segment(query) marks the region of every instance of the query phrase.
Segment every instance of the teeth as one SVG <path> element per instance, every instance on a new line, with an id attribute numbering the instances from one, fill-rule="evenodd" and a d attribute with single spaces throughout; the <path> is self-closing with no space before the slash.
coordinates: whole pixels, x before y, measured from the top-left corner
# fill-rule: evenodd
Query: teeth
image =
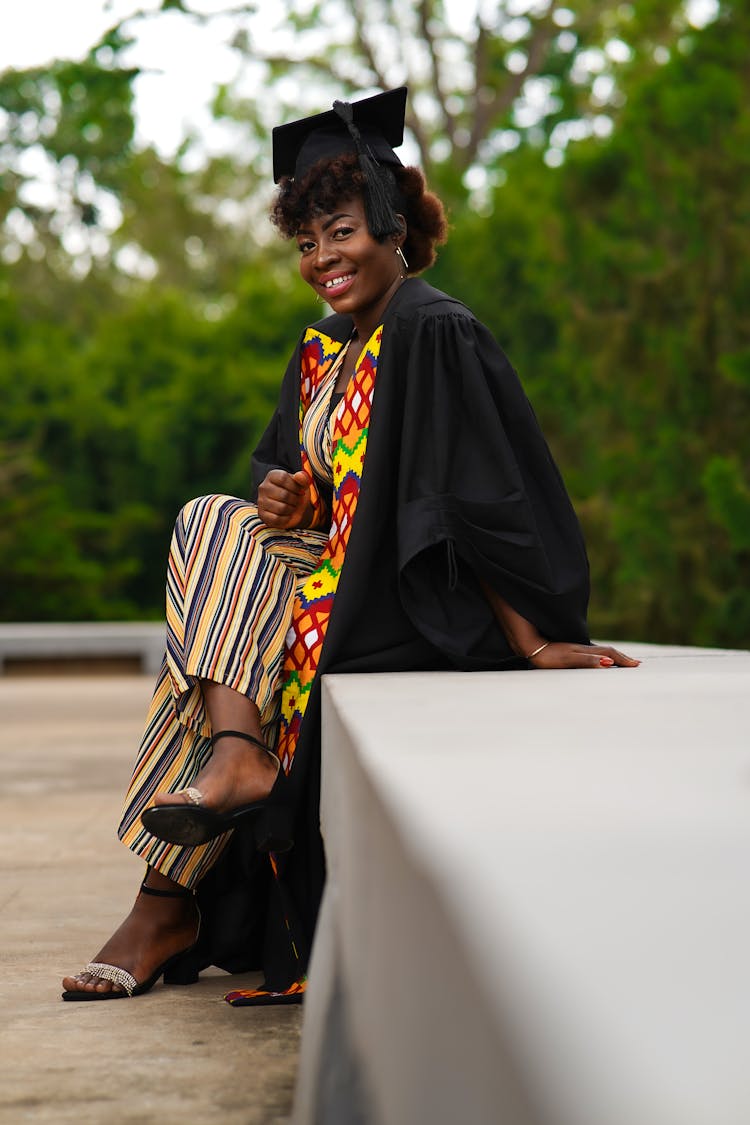
<path id="1" fill-rule="evenodd" d="M 345 275 L 341 275 L 330 280 L 324 283 L 324 287 L 328 289 L 337 285 L 338 285 L 347 280 L 353 275 L 347 274 Z"/>

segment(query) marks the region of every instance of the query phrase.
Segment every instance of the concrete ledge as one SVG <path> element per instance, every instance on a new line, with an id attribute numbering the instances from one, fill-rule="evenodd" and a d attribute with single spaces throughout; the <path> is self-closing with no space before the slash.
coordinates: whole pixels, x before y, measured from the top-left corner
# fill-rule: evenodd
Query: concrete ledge
<path id="1" fill-rule="evenodd" d="M 750 842 L 750 653 L 626 645 L 645 662 L 636 670 L 337 676 L 324 679 L 322 821 L 330 870 L 311 965 L 294 1123 L 381 1125 L 456 1125 L 744 1125 L 750 1120 L 747 1045 L 750 1040 L 750 896 L 747 891 Z"/>
<path id="2" fill-rule="evenodd" d="M 153 675 L 159 670 L 165 653 L 165 627 L 163 623 L 141 622 L 79 622 L 65 623 L 0 623 L 0 675 L 8 662 L 59 661 L 134 658 L 139 659 L 142 672 Z"/>

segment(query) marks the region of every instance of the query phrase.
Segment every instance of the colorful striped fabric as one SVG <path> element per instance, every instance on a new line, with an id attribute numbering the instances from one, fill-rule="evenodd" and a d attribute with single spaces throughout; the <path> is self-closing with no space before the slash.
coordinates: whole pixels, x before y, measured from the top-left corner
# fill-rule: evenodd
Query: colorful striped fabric
<path id="1" fill-rule="evenodd" d="M 264 739 L 272 746 L 278 721 L 280 726 L 277 750 L 287 773 L 291 767 L 300 726 L 316 671 L 357 507 L 382 330 L 380 326 L 362 350 L 345 393 L 329 423 L 328 410 L 339 358 L 343 358 L 345 345 L 309 329 L 303 342 L 300 412 L 301 463 L 311 478 L 329 479 L 334 489 L 330 514 L 316 483 L 312 491 L 315 515 L 313 528 L 280 531 L 264 525 L 253 503 L 217 494 L 188 502 L 177 519 L 169 556 L 167 583 L 167 656 L 157 681 L 118 834 L 123 842 L 150 865 L 183 885 L 194 887 L 212 866 L 228 840 L 229 833 L 200 847 L 181 847 L 156 840 L 143 827 L 139 816 L 155 794 L 189 787 L 211 754 L 210 726 L 199 681 L 205 677 L 251 697 L 260 710 Z M 301 977 L 282 994 L 262 989 L 232 992 L 226 998 L 233 1004 L 294 1003 L 304 995 L 305 979 Z M 285 892 L 274 857 L 269 857 L 282 899 Z M 295 954 L 294 935 L 288 935 Z"/>
<path id="2" fill-rule="evenodd" d="M 260 709 L 264 736 L 273 745 L 278 715 L 280 674 L 297 585 L 315 566 L 326 539 L 323 533 L 309 530 L 281 531 L 269 528 L 260 519 L 255 505 L 233 497 L 213 495 L 191 501 L 179 513 L 170 549 L 167 586 L 167 659 L 158 677 L 118 833 L 122 841 L 149 864 L 187 887 L 196 885 L 218 857 L 228 837 L 224 836 L 198 848 L 183 848 L 156 840 L 143 827 L 139 816 L 157 791 L 176 791 L 190 785 L 211 754 L 210 727 L 198 678 L 210 678 L 250 697 Z"/>
<path id="3" fill-rule="evenodd" d="M 291 627 L 287 638 L 279 734 L 277 753 L 287 774 L 291 768 L 301 723 L 315 676 L 356 511 L 365 456 L 382 330 L 380 325 L 363 349 L 334 419 L 332 468 L 333 496 L 329 538 L 318 565 L 303 583 L 295 600 Z M 331 379 L 332 363 L 341 345 L 310 329 L 303 345 L 303 395 L 314 395 L 321 384 Z M 265 989 L 233 990 L 224 997 L 233 1006 L 300 1003 L 306 988 L 306 977 L 300 972 L 300 977 L 282 992 Z M 286 910 L 286 923 L 293 959 L 299 960 L 290 921 L 291 910 Z M 282 903 L 285 891 L 275 858 L 271 856 L 272 869 Z M 304 463 L 304 418 L 306 411 L 304 400 L 301 406 L 300 431 Z"/>

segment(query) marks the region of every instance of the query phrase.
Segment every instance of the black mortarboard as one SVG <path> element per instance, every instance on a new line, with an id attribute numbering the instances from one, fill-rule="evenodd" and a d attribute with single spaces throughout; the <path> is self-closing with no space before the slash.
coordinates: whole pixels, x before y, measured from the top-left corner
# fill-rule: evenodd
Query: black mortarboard
<path id="1" fill-rule="evenodd" d="M 401 162 L 393 150 L 403 142 L 404 123 L 407 88 L 402 87 L 353 103 L 336 101 L 332 110 L 273 128 L 273 170 L 275 183 L 286 175 L 298 180 L 321 158 L 332 158 L 349 153 L 356 153 L 366 180 L 365 203 L 370 231 L 376 238 L 399 229 L 390 199 L 389 183 L 393 179 L 386 170 L 387 165 L 401 166 Z"/>

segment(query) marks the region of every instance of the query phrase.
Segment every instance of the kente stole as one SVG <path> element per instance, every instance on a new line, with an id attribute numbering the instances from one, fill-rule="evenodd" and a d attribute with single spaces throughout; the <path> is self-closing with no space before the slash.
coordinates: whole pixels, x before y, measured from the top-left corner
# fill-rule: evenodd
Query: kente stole
<path id="1" fill-rule="evenodd" d="M 376 329 L 361 353 L 335 416 L 332 445 L 333 495 L 329 538 L 316 567 L 304 582 L 295 599 L 290 629 L 287 634 L 282 679 L 282 701 L 277 753 L 286 772 L 290 771 L 303 718 L 318 665 L 358 503 L 382 333 L 382 325 Z M 302 441 L 302 418 L 344 344 L 310 327 L 303 338 L 301 358 L 300 435 L 302 467 L 312 479 L 313 475 Z M 327 517 L 324 505 L 314 484 L 310 495 L 314 508 L 313 526 L 320 526 Z"/>
<path id="2" fill-rule="evenodd" d="M 373 334 L 360 356 L 335 417 L 332 446 L 333 496 L 329 537 L 317 567 L 307 578 L 295 599 L 291 625 L 287 635 L 282 680 L 282 696 L 280 726 L 276 751 L 286 772 L 291 768 L 301 725 L 318 665 L 357 505 L 367 442 L 370 414 L 382 334 L 381 325 Z M 302 420 L 316 392 L 325 380 L 344 344 L 309 328 L 303 339 L 301 364 L 300 421 L 300 443 L 303 468 L 314 482 L 311 466 L 302 444 Z M 300 1001 L 306 990 L 306 979 L 302 971 L 286 892 L 276 856 L 271 853 L 269 857 L 273 874 L 279 888 L 292 955 L 298 966 L 299 977 L 284 992 L 273 992 L 264 988 L 232 991 L 224 998 L 232 1005 L 239 1006 Z M 326 508 L 313 482 L 311 495 L 314 511 L 312 527 L 321 527 L 328 518 Z"/>

